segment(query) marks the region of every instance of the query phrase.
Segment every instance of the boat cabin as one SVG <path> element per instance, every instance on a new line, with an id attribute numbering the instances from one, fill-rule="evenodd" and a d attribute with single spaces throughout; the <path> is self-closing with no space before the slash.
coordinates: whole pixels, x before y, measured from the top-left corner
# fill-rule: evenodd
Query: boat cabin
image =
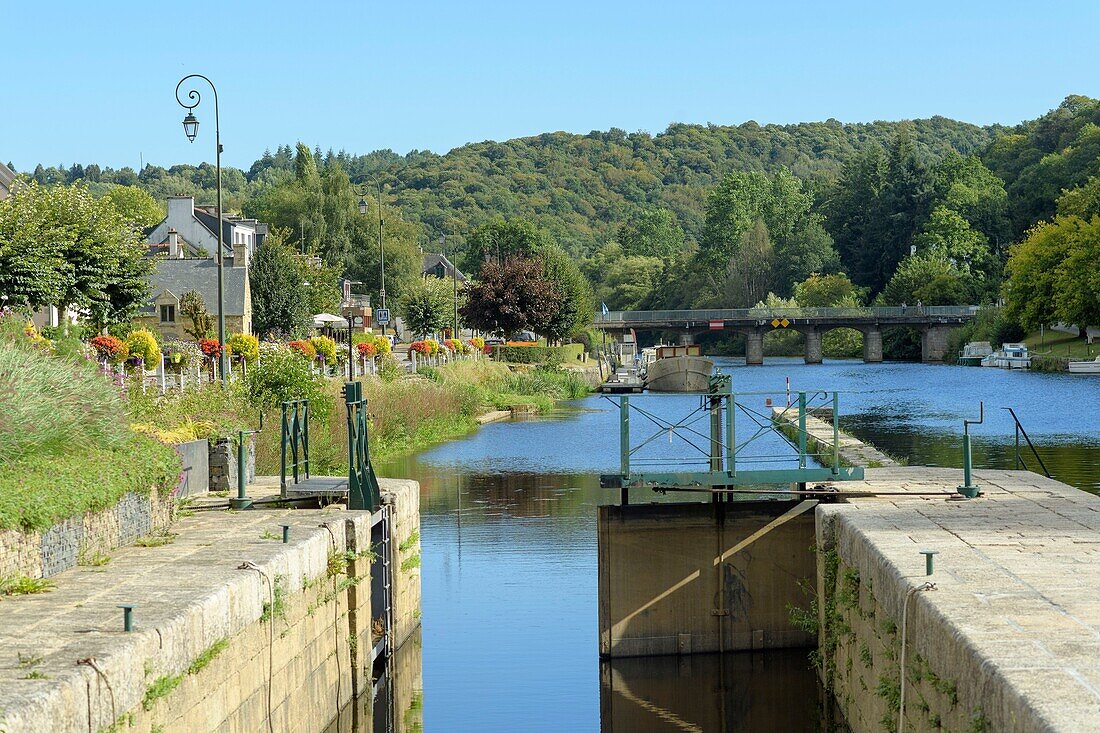
<path id="1" fill-rule="evenodd" d="M 693 344 L 692 345 L 666 346 L 658 346 L 656 350 L 656 358 L 661 359 L 673 357 L 692 356 L 702 356 L 701 346 Z"/>

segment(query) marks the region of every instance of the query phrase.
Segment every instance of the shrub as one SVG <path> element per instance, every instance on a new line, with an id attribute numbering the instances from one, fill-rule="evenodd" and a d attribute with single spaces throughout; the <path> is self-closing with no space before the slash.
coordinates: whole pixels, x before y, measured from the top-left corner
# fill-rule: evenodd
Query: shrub
<path id="1" fill-rule="evenodd" d="M 199 345 L 194 342 L 175 340 L 165 342 L 163 349 L 166 360 L 169 366 L 181 370 L 188 368 L 201 361 L 204 355 Z"/>
<path id="2" fill-rule="evenodd" d="M 313 346 L 317 355 L 324 360 L 325 364 L 335 364 L 337 359 L 337 350 L 335 341 L 329 337 L 325 336 L 314 336 L 308 340 Z"/>
<path id="3" fill-rule="evenodd" d="M 257 338 L 249 334 L 239 333 L 231 336 L 228 341 L 227 344 L 233 354 L 241 357 L 246 363 L 251 364 L 259 357 L 259 343 Z"/>
<path id="4" fill-rule="evenodd" d="M 125 342 L 115 336 L 105 335 L 101 335 L 91 339 L 89 343 L 95 351 L 98 359 L 113 362 L 118 362 L 123 360 L 128 357 L 129 351 Z"/>
<path id="5" fill-rule="evenodd" d="M 485 339 L 481 337 L 472 337 L 467 343 L 474 349 L 480 352 L 484 351 L 485 347 Z"/>
<path id="6" fill-rule="evenodd" d="M 145 365 L 150 368 L 159 363 L 161 356 L 160 347 L 154 334 L 146 329 L 137 329 L 130 333 L 126 342 L 130 358 L 141 358 Z"/>
<path id="7" fill-rule="evenodd" d="M 268 410 L 279 409 L 281 402 L 294 399 L 310 399 L 310 408 L 317 416 L 328 416 L 334 407 L 334 397 L 326 391 L 323 378 L 313 373 L 309 362 L 292 350 L 267 353 L 248 374 L 245 382 L 247 394 L 252 403 Z"/>

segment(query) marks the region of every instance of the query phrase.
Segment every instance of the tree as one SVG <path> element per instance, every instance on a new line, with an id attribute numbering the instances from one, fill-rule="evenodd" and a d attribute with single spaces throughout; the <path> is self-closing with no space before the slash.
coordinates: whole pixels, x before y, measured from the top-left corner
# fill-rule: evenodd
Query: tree
<path id="1" fill-rule="evenodd" d="M 306 334 L 311 313 L 308 295 L 304 286 L 298 257 L 291 246 L 286 243 L 287 232 L 274 227 L 256 249 L 251 259 L 248 274 L 252 305 L 252 322 L 254 332 L 261 336 L 297 337 Z"/>
<path id="2" fill-rule="evenodd" d="M 515 256 L 530 257 L 540 251 L 547 243 L 547 237 L 531 221 L 518 218 L 506 219 L 499 217 L 474 229 L 467 239 L 467 251 L 464 261 L 465 271 L 469 273 L 479 273 L 484 262 L 491 260 L 502 262 L 507 258 Z"/>
<path id="3" fill-rule="evenodd" d="M 213 317 L 207 310 L 202 296 L 196 291 L 189 291 L 180 297 L 180 314 L 188 319 L 191 323 L 191 328 L 185 327 L 185 332 L 197 341 L 207 338 L 213 333 Z"/>
<path id="4" fill-rule="evenodd" d="M 820 223 L 814 220 L 775 244 L 775 284 L 781 294 L 790 293 L 795 285 L 814 273 L 835 272 L 840 269 L 840 262 L 831 237 Z"/>
<path id="5" fill-rule="evenodd" d="M 959 265 L 961 269 L 969 272 L 973 266 L 980 266 L 988 260 L 990 254 L 986 238 L 981 232 L 974 230 L 962 215 L 944 206 L 939 206 L 931 213 L 920 234 L 913 240 L 919 252 L 929 251 L 943 256 Z"/>
<path id="6" fill-rule="evenodd" d="M 701 245 L 701 250 L 716 254 L 715 261 L 726 261 L 732 255 L 743 234 L 753 228 L 758 220 L 763 222 L 771 238 L 784 239 L 812 220 L 810 215 L 812 196 L 803 187 L 801 182 L 785 169 L 780 169 L 772 178 L 760 172 L 736 172 L 728 174 L 708 198 L 706 218 Z"/>
<path id="7" fill-rule="evenodd" d="M 540 327 L 554 320 L 559 305 L 558 294 L 552 284 L 544 277 L 542 262 L 538 259 L 510 256 L 499 263 L 494 259 L 485 262 L 476 281 L 467 284 L 464 289 L 465 302 L 459 310 L 464 322 L 470 326 L 491 333 L 501 333 L 510 336 L 525 328 L 538 331 Z"/>
<path id="8" fill-rule="evenodd" d="M 1077 325 L 1083 331 L 1088 326 L 1100 323 L 1100 218 L 1095 217 L 1087 222 L 1078 217 L 1058 217 L 1052 222 L 1036 226 L 1024 241 L 1012 248 L 1006 268 L 1008 277 L 1005 286 L 1006 316 L 1030 331 L 1058 322 Z"/>
<path id="9" fill-rule="evenodd" d="M 544 278 L 551 283 L 558 297 L 558 307 L 555 314 L 540 328 L 535 330 L 544 335 L 550 340 L 563 340 L 589 325 L 595 311 L 591 286 L 580 270 L 574 259 L 558 246 L 552 245 L 544 248 L 539 255 L 542 265 Z"/>
<path id="10" fill-rule="evenodd" d="M 886 305 L 903 305 L 914 306 L 919 302 L 923 305 L 958 305 L 968 299 L 969 281 L 967 276 L 942 254 L 931 252 L 906 257 L 899 265 L 880 295 Z"/>
<path id="11" fill-rule="evenodd" d="M 631 310 L 639 308 L 642 302 L 662 280 L 661 276 L 666 264 L 658 257 L 624 256 L 622 248 L 618 243 L 610 243 L 599 250 L 594 256 L 583 263 L 583 271 L 595 288 L 594 303 L 605 303 L 613 310 Z"/>
<path id="12" fill-rule="evenodd" d="M 949 155 L 936 166 L 934 172 L 934 196 L 941 206 L 958 213 L 976 231 L 982 234 L 997 251 L 1011 240 L 1012 234 L 1008 206 L 1008 197 L 1003 181 L 985 166 L 977 156 Z"/>
<path id="13" fill-rule="evenodd" d="M 683 229 L 678 225 L 674 214 L 667 209 L 659 208 L 644 209 L 634 220 L 622 223 L 617 232 L 617 240 L 626 256 L 656 257 L 666 261 L 671 261 L 680 255 L 684 250 L 685 237 Z"/>
<path id="14" fill-rule="evenodd" d="M 825 274 L 814 273 L 802 282 L 797 284 L 794 289 L 794 297 L 800 307 L 820 307 L 857 306 L 862 299 L 864 291 L 853 283 L 845 273 Z"/>
<path id="15" fill-rule="evenodd" d="M 82 185 L 44 187 L 33 182 L 16 186 L 12 196 L 0 204 L 0 291 L 14 304 L 22 304 L 33 309 L 49 304 L 62 309 L 79 309 L 87 312 L 94 323 L 100 326 L 130 318 L 144 303 L 149 291 L 147 279 L 153 264 L 138 231 L 120 215 L 110 202 L 94 199 Z"/>
<path id="16" fill-rule="evenodd" d="M 1057 214 L 1065 216 L 1075 216 L 1086 221 L 1100 214 L 1100 177 L 1092 176 L 1081 186 L 1063 191 L 1057 202 Z"/>
<path id="17" fill-rule="evenodd" d="M 726 298 L 735 307 L 750 307 L 764 300 L 770 291 L 775 252 L 767 228 L 762 220 L 758 219 L 752 228 L 743 234 L 737 249 L 729 261 L 726 272 Z"/>
<path id="18" fill-rule="evenodd" d="M 422 277 L 407 289 L 402 301 L 402 314 L 406 326 L 416 337 L 425 337 L 438 332 L 451 324 L 453 291 L 451 283 L 437 277 Z"/>
<path id="19" fill-rule="evenodd" d="M 120 215 L 134 226 L 144 229 L 157 225 L 165 218 L 165 212 L 159 202 L 143 189 L 132 186 L 112 186 L 103 197 L 111 203 Z"/>
<path id="20" fill-rule="evenodd" d="M 398 209 L 383 205 L 385 262 L 385 282 L 387 293 L 387 305 L 399 308 L 406 291 L 422 277 L 423 257 L 419 245 L 423 228 L 417 224 L 405 221 Z M 380 288 L 381 257 L 378 238 L 378 210 L 376 201 L 371 197 L 367 197 L 367 214 L 357 215 L 350 222 L 350 235 L 351 247 L 346 266 L 347 277 L 364 283 L 361 287 L 362 292 L 369 294 L 376 307 L 381 305 Z"/>

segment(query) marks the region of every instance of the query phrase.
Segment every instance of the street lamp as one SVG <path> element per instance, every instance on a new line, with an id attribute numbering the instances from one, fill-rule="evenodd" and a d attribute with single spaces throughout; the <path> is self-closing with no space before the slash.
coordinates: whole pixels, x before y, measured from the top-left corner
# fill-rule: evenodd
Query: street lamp
<path id="1" fill-rule="evenodd" d="M 381 309 L 386 311 L 385 268 L 384 239 L 383 233 L 384 227 L 384 220 L 382 214 L 382 184 L 380 180 L 377 184 L 378 210 L 378 240 L 380 255 L 380 288 L 379 293 L 381 304 Z M 360 199 L 358 203 L 358 207 L 360 215 L 366 215 L 368 210 L 365 198 L 365 191 L 360 191 L 355 191 L 360 194 Z M 381 323 L 382 335 L 384 336 L 386 332 L 386 325 Z"/>
<path id="2" fill-rule="evenodd" d="M 457 294 L 457 270 L 455 262 L 451 258 L 450 262 L 452 271 L 453 291 L 453 323 L 452 338 L 459 339 L 458 330 L 458 317 Z M 440 250 L 441 256 L 445 251 L 446 233 L 441 233 L 439 238 Z M 454 247 L 452 245 L 452 258 L 454 253 L 453 251 Z"/>
<path id="3" fill-rule="evenodd" d="M 201 97 L 197 89 L 191 87 L 186 95 L 191 104 L 186 103 L 180 96 L 180 91 L 185 82 L 192 79 L 201 79 L 210 85 L 214 95 L 216 151 L 217 223 L 217 302 L 219 354 L 219 373 L 223 385 L 229 381 L 226 368 L 224 296 L 222 196 L 220 157 L 223 148 L 220 142 L 220 121 L 218 96 L 215 85 L 209 78 L 199 74 L 192 74 L 180 79 L 175 91 L 177 102 L 188 111 L 183 121 L 184 132 L 189 141 L 193 143 L 197 135 L 199 123 L 192 110 L 200 104 Z"/>

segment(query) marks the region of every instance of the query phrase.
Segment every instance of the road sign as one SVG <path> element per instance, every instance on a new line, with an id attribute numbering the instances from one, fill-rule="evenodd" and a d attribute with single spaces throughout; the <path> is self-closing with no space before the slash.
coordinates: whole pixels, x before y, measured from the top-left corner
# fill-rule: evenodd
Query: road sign
<path id="1" fill-rule="evenodd" d="M 380 325 L 385 325 L 389 323 L 390 319 L 390 310 L 387 308 L 380 308 L 375 311 L 376 322 Z"/>
<path id="2" fill-rule="evenodd" d="M 781 327 L 785 328 L 789 326 L 791 322 L 785 318 L 781 320 L 779 319 L 774 319 L 770 322 L 773 328 L 777 328 Z"/>
<path id="3" fill-rule="evenodd" d="M 724 330 L 724 320 L 710 320 L 709 323 L 709 330 Z"/>

